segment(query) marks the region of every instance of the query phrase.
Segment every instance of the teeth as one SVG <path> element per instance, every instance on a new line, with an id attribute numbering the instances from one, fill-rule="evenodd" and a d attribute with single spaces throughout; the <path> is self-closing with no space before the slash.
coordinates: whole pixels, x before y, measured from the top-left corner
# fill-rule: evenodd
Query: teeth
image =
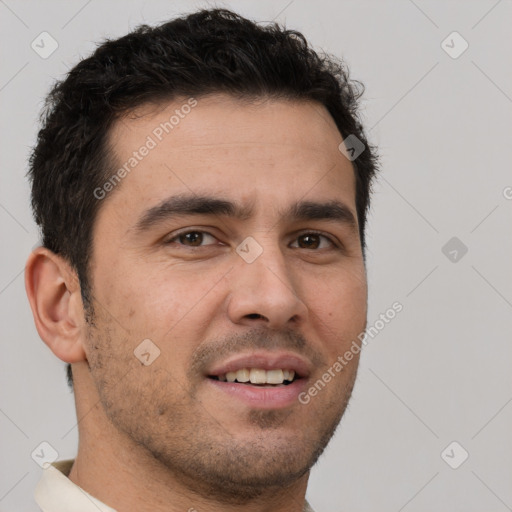
<path id="1" fill-rule="evenodd" d="M 275 370 L 270 370 L 266 372 L 266 379 L 267 383 L 272 384 L 282 384 L 284 379 L 283 376 L 283 371 L 279 369 Z"/>
<path id="2" fill-rule="evenodd" d="M 283 384 L 284 381 L 293 381 L 295 374 L 294 370 L 273 369 L 267 371 L 263 369 L 254 368 L 250 369 L 245 368 L 235 371 L 237 372 L 229 372 L 224 375 L 219 375 L 218 378 L 221 381 L 245 383 L 249 382 L 252 384 L 271 384 L 276 385 Z"/>
<path id="3" fill-rule="evenodd" d="M 236 372 L 236 380 L 241 383 L 249 382 L 250 380 L 250 371 L 247 369 L 241 369 Z"/>
<path id="4" fill-rule="evenodd" d="M 251 369 L 250 372 L 250 382 L 253 384 L 265 384 L 266 382 L 266 371 L 261 369 Z"/>

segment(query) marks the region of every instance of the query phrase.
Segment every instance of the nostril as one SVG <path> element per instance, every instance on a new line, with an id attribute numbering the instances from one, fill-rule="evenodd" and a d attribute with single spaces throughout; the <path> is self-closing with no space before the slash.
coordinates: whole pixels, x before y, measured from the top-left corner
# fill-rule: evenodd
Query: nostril
<path id="1" fill-rule="evenodd" d="M 248 314 L 247 317 L 252 319 L 263 318 L 263 316 L 259 314 Z"/>

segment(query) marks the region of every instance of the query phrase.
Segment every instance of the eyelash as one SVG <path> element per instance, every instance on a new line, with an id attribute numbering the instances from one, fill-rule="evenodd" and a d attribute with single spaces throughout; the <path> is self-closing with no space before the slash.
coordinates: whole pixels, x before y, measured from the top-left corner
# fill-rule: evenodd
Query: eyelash
<path id="1" fill-rule="evenodd" d="M 315 235 L 323 238 L 331 244 L 331 248 L 340 248 L 339 244 L 335 242 L 332 238 L 325 234 L 321 232 L 315 231 L 306 231 L 300 233 L 296 236 L 294 240 L 296 240 L 302 236 L 309 235 Z M 199 233 L 208 235 L 214 238 L 217 238 L 207 231 L 201 230 L 190 229 L 176 234 L 171 238 L 165 241 L 165 245 L 170 245 L 178 240 L 180 236 L 183 236 L 190 233 Z M 198 246 L 188 246 L 179 242 L 177 242 L 179 246 L 189 249 L 197 249 L 201 247 L 206 247 L 213 244 L 202 245 Z M 322 249 L 308 249 L 317 251 Z"/>

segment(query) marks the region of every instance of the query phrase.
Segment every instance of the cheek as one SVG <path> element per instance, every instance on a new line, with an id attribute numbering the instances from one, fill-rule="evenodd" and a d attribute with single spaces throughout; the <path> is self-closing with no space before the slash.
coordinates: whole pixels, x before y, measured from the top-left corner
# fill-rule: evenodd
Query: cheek
<path id="1" fill-rule="evenodd" d="M 152 319 L 154 328 L 163 328 L 165 333 L 171 330 L 182 330 L 191 324 L 196 328 L 201 328 L 200 322 L 203 317 L 206 322 L 210 319 L 211 312 L 216 306 L 216 292 L 224 286 L 221 282 L 222 274 L 203 272 L 199 270 L 181 272 L 177 269 L 169 269 L 158 276 L 148 277 L 144 285 L 143 300 L 143 307 L 148 317 Z"/>
<path id="2" fill-rule="evenodd" d="M 311 322 L 317 324 L 317 329 L 322 332 L 325 340 L 329 340 L 329 345 L 332 350 L 339 351 L 347 344 L 351 343 L 365 328 L 367 312 L 367 285 L 363 275 L 358 274 L 341 274 L 337 277 L 322 281 L 322 285 L 317 284 L 311 288 L 313 291 L 309 296 L 307 305 L 311 314 Z"/>
<path id="3" fill-rule="evenodd" d="M 184 276 L 172 269 L 164 269 L 160 272 L 143 265 L 135 265 L 124 268 L 120 266 L 99 280 L 98 297 L 126 329 L 139 333 L 153 334 L 162 336 L 176 325 L 180 320 L 188 314 L 207 292 L 207 287 L 197 276 L 193 277 Z"/>

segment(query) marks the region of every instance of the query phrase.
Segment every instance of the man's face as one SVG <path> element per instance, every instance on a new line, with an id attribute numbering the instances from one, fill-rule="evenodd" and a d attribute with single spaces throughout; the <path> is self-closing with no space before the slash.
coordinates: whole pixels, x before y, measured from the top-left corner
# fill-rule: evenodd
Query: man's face
<path id="1" fill-rule="evenodd" d="M 252 105 L 221 95 L 202 99 L 184 116 L 183 102 L 142 109 L 115 125 L 110 140 L 120 168 L 142 145 L 152 146 L 149 135 L 156 143 L 104 200 L 95 223 L 91 278 L 95 316 L 83 344 L 104 411 L 120 434 L 145 447 L 154 457 L 182 478 L 214 489 L 224 486 L 225 494 L 257 494 L 262 487 L 292 483 L 310 468 L 333 434 L 348 401 L 357 370 L 357 355 L 305 404 L 297 399 L 327 372 L 364 329 L 366 320 L 366 280 L 356 217 L 354 172 L 350 162 L 337 150 L 342 138 L 327 111 L 318 104 L 272 100 Z M 156 129 L 179 109 L 183 116 L 168 134 Z M 289 370 L 296 371 L 293 383 L 271 384 L 290 376 Z M 235 373 L 239 380 L 252 379 L 248 382 L 229 382 Z M 233 212 L 218 200 L 234 204 Z M 195 212 L 175 211 L 195 206 Z"/>

